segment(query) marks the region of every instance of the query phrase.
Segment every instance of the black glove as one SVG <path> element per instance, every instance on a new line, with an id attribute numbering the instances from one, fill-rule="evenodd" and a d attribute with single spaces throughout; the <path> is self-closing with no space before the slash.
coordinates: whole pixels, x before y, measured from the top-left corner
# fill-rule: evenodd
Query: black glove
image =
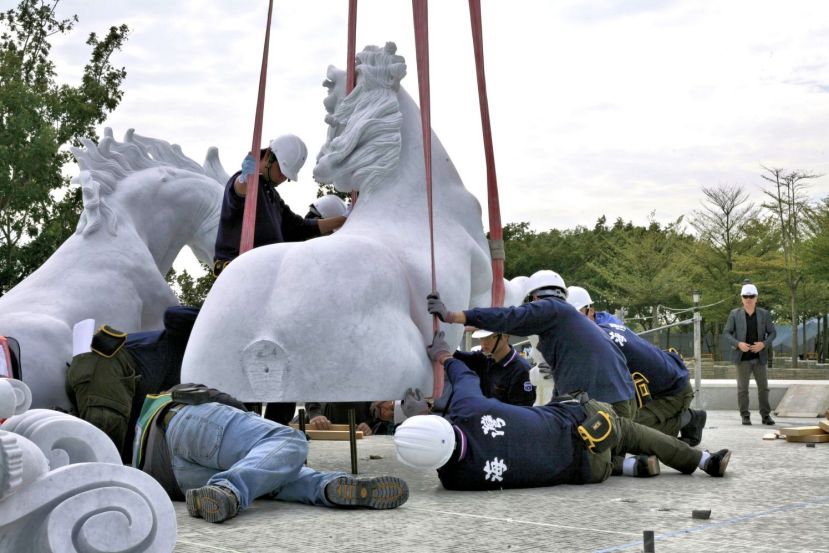
<path id="1" fill-rule="evenodd" d="M 401 402 L 401 410 L 406 417 L 410 417 L 428 412 L 428 404 L 423 397 L 419 388 L 407 388 L 404 398 Z"/>
<path id="2" fill-rule="evenodd" d="M 439 293 L 435 292 L 434 294 L 429 294 L 427 297 L 427 309 L 430 314 L 438 316 L 439 321 L 446 322 L 448 312 L 445 305 L 440 298 Z"/>
<path id="3" fill-rule="evenodd" d="M 427 352 L 430 358 L 433 362 L 437 362 L 441 353 L 451 354 L 449 346 L 445 339 L 445 332 L 441 331 L 435 333 L 432 344 L 427 347 Z"/>

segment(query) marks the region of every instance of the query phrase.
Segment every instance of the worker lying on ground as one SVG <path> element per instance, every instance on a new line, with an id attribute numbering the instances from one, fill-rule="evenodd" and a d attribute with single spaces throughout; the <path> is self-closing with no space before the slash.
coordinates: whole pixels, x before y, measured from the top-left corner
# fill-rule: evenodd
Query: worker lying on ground
<path id="1" fill-rule="evenodd" d="M 478 308 L 455 312 L 448 310 L 437 294 L 428 296 L 427 310 L 444 322 L 473 325 L 478 328 L 520 336 L 538 335 L 538 349 L 550 366 L 555 385 L 554 396 L 580 391 L 587 393 L 591 399 L 611 404 L 617 416 L 633 419 L 636 413 L 636 404 L 633 383 L 627 368 L 624 357 L 603 332 L 566 302 L 566 286 L 561 276 L 549 269 L 535 272 L 528 280 L 528 303 L 515 307 Z M 623 455 L 614 453 L 614 474 L 622 474 Z"/>
<path id="2" fill-rule="evenodd" d="M 428 350 L 430 358 L 442 364 L 455 391 L 445 418 L 434 415 L 416 416 L 408 419 L 398 428 L 394 438 L 398 459 L 406 465 L 420 469 L 437 469 L 442 486 L 452 490 L 485 490 L 602 482 L 611 475 L 612 466 L 610 450 L 616 447 L 636 455 L 625 460 L 624 473 L 635 476 L 650 476 L 660 473 L 658 460 L 687 475 L 699 468 L 712 476 L 724 476 L 731 452 L 725 448 L 713 454 L 695 449 L 677 439 L 617 416 L 610 405 L 588 398 L 583 394 L 554 398 L 548 405 L 531 407 L 515 406 L 482 396 L 478 377 L 462 362 L 452 357 L 442 332 L 438 332 Z"/>
<path id="3" fill-rule="evenodd" d="M 321 472 L 304 466 L 309 444 L 299 431 L 245 411 L 243 405 L 229 395 L 199 385 L 183 384 L 173 387 L 170 393 L 147 396 L 137 425 L 132 464 L 155 478 L 174 501 L 186 498 L 188 514 L 213 522 L 221 522 L 235 516 L 259 497 L 331 507 L 364 507 L 376 509 L 396 508 L 408 500 L 408 486 L 402 479 L 391 476 L 358 479 L 343 472 Z"/>
<path id="4" fill-rule="evenodd" d="M 707 416 L 706 411 L 689 409 L 694 393 L 689 378 L 689 372 L 681 357 L 675 352 L 661 350 L 629 329 L 619 322 L 609 322 L 607 317 L 597 316 L 590 294 L 583 287 L 571 286 L 568 290 L 567 301 L 601 328 L 625 356 L 628 369 L 634 381 L 638 405 L 635 422 L 648 426 L 671 436 L 676 436 L 681 433 L 680 439 L 695 447 L 700 443 Z"/>

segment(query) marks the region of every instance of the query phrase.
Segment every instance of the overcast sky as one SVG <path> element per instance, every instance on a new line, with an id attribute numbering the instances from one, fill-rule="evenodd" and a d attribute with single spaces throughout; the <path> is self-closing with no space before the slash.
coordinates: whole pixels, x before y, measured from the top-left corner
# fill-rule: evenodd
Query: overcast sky
<path id="1" fill-rule="evenodd" d="M 748 0 L 708 2 L 657 0 L 483 1 L 485 57 L 503 223 L 529 221 L 535 230 L 591 226 L 600 215 L 644 224 L 652 211 L 658 221 L 668 222 L 699 207 L 701 186 L 738 183 L 760 201 L 762 165 L 829 174 L 829 2 Z M 187 155 L 201 162 L 208 147 L 217 145 L 227 172 L 234 172 L 250 145 L 267 8 L 267 1 L 193 0 L 63 0 L 58 15 L 79 14 L 80 22 L 70 36 L 54 40 L 53 54 L 62 80 L 75 84 L 88 57 L 85 35 L 125 22 L 131 29 L 129 40 L 113 62 L 127 69 L 123 101 L 106 122 L 120 139 L 127 129 L 180 144 Z M 266 138 L 292 131 L 305 139 L 311 156 L 298 181 L 279 188 L 294 211 L 303 212 L 316 195 L 310 169 L 325 136 L 322 80 L 328 63 L 346 68 L 346 0 L 275 0 L 264 124 Z M 486 180 L 467 1 L 443 0 L 430 3 L 432 123 L 469 190 L 486 206 Z M 410 2 L 401 0 L 359 0 L 357 47 L 394 41 L 409 64 L 403 84 L 416 99 L 418 95 Z M 829 176 L 816 180 L 810 191 L 816 199 L 829 195 Z M 0 0 L 6 10 L 17 2 Z"/>

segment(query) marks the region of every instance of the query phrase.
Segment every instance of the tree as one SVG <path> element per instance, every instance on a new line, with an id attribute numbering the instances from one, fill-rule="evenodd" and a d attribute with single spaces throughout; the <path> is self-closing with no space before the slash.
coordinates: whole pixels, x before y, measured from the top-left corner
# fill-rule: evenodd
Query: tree
<path id="1" fill-rule="evenodd" d="M 194 279 L 186 269 L 179 274 L 172 267 L 164 277 L 178 297 L 181 304 L 190 306 L 201 307 L 205 300 L 216 279 L 211 268 L 204 264 L 202 264 L 205 274 L 198 278 Z"/>
<path id="2" fill-rule="evenodd" d="M 791 319 L 793 327 L 792 338 L 792 357 L 793 367 L 797 367 L 798 348 L 796 331 L 798 322 L 798 290 L 804 278 L 803 247 L 804 239 L 809 236 L 808 218 L 811 208 L 806 192 L 809 180 L 823 176 L 814 173 L 795 171 L 787 172 L 783 169 L 762 167 L 769 174 L 760 174 L 768 184 L 764 192 L 768 200 L 761 205 L 773 215 L 779 237 L 782 253 L 781 273 L 789 294 Z"/>
<path id="3" fill-rule="evenodd" d="M 57 20 L 55 13 L 59 0 L 22 0 L 16 8 L 0 13 L 0 180 L 0 296 L 34 270 L 70 235 L 81 208 L 80 196 L 61 173 L 62 167 L 72 159 L 66 146 L 79 144 L 82 137 L 96 138 L 94 128 L 120 103 L 123 93 L 120 87 L 126 75 L 125 69 L 113 67 L 110 60 L 114 52 L 120 50 L 128 34 L 127 26 L 111 27 L 103 38 L 92 32 L 85 43 L 91 47 L 90 59 L 84 69 L 80 85 L 74 86 L 57 83 L 54 63 L 50 59 L 50 36 L 70 33 L 78 17 Z"/>

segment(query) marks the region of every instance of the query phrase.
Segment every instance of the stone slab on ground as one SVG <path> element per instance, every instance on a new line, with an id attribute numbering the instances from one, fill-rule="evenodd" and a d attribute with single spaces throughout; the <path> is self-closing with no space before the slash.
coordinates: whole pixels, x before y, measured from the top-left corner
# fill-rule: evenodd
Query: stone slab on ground
<path id="1" fill-rule="evenodd" d="M 714 450 L 725 446 L 734 450 L 725 479 L 714 479 L 699 471 L 688 477 L 663 466 L 660 477 L 646 479 L 615 477 L 602 484 L 488 492 L 449 492 L 442 489 L 435 473 L 422 474 L 398 464 L 390 437 L 369 437 L 357 443 L 361 475 L 397 474 L 408 480 L 412 494 L 407 504 L 392 511 L 340 510 L 261 500 L 235 519 L 216 525 L 188 517 L 184 503 L 175 503 L 179 530 L 175 553 L 269 553 L 307 551 L 459 552 L 642 551 L 642 531 L 655 531 L 655 552 L 829 552 L 829 540 L 823 523 L 829 516 L 829 444 L 818 444 L 813 448 L 783 440 L 763 441 L 761 436 L 773 428 L 764 425 L 742 426 L 737 410 L 710 412 L 701 446 Z M 322 470 L 350 470 L 348 442 L 313 442 L 309 457 L 309 465 Z M 813 419 L 779 419 L 777 427 L 816 424 Z M 709 520 L 692 519 L 692 511 L 711 509 Z M 382 459 L 370 460 L 369 455 L 380 455 Z"/>
<path id="2" fill-rule="evenodd" d="M 790 385 L 780 402 L 776 407 L 775 412 L 778 416 L 793 417 L 798 417 L 821 416 L 829 407 L 829 384 L 823 384 L 809 383 L 807 384 L 796 384 Z"/>

